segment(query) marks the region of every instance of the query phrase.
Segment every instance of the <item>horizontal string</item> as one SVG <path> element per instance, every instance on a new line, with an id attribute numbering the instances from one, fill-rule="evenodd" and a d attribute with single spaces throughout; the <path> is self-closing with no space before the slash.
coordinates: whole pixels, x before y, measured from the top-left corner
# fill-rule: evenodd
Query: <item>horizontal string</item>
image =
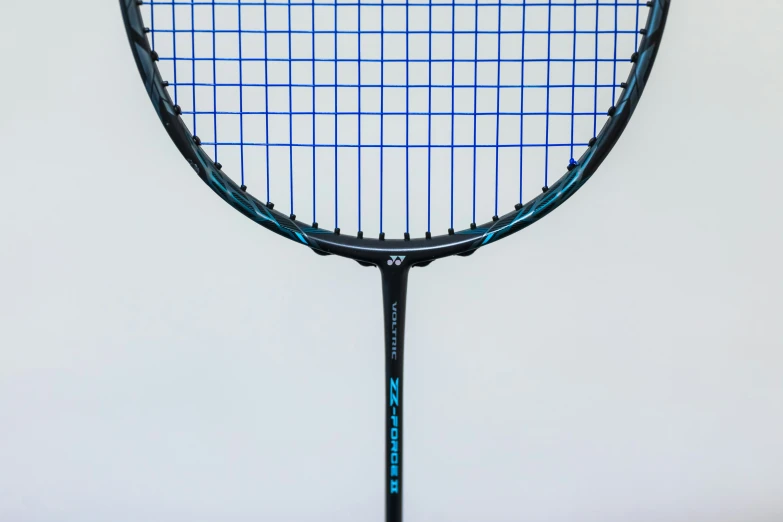
<path id="1" fill-rule="evenodd" d="M 488 116 L 506 116 L 510 117 L 531 116 L 605 116 L 607 112 L 569 112 L 565 111 L 561 112 L 554 111 L 546 112 L 472 112 L 439 112 L 435 111 L 431 112 L 411 111 L 407 112 L 401 111 L 353 111 L 290 111 L 244 111 L 240 112 L 236 111 L 181 111 L 186 115 L 204 115 L 208 116 L 221 115 L 265 115 L 324 116 L 384 116 L 477 116 L 481 117 Z"/>
<path id="2" fill-rule="evenodd" d="M 156 32 L 162 33 L 189 34 L 265 34 L 313 34 L 333 36 L 335 33 L 339 35 L 377 35 L 381 34 L 392 35 L 501 35 L 545 35 L 549 34 L 578 35 L 588 34 L 592 35 L 599 34 L 635 34 L 636 30 L 575 30 L 509 30 L 505 29 L 485 30 L 399 30 L 383 30 L 379 29 L 369 30 L 322 30 L 316 29 L 306 30 L 284 29 L 257 29 L 253 30 L 249 29 L 164 29 L 156 28 Z"/>
<path id="3" fill-rule="evenodd" d="M 295 5 L 300 6 L 327 6 L 332 7 L 351 6 L 418 7 L 521 7 L 525 8 L 536 7 L 604 7 L 613 8 L 617 5 L 624 7 L 647 6 L 647 1 L 635 2 L 612 3 L 604 2 L 571 2 L 540 0 L 528 0 L 520 2 L 437 2 L 409 2 L 397 0 L 372 1 L 372 0 L 357 2 L 330 1 L 283 0 L 266 2 L 252 1 L 218 1 L 214 2 L 208 1 L 194 1 L 178 2 L 158 0 L 144 0 L 148 4 L 154 6 L 177 6 L 189 9 L 192 6 L 218 7 L 223 6 L 258 6 L 262 7 Z"/>
<path id="4" fill-rule="evenodd" d="M 215 146 L 234 146 L 271 147 L 286 148 L 290 147 L 317 148 L 404 148 L 464 148 L 468 149 L 477 148 L 538 148 L 555 147 L 587 146 L 587 143 L 519 143 L 501 144 L 493 143 L 488 144 L 476 143 L 468 143 L 464 144 L 456 143 L 443 144 L 427 143 L 420 144 L 410 143 L 390 143 L 386 142 L 382 144 L 361 142 L 361 144 L 341 143 L 275 143 L 253 142 L 246 141 L 242 142 L 219 142 L 201 141 L 202 145 Z"/>
<path id="5" fill-rule="evenodd" d="M 529 89 L 540 89 L 605 88 L 619 88 L 621 84 L 571 84 L 549 85 L 532 84 L 528 85 L 504 85 L 482 84 L 477 85 L 465 84 L 454 85 L 446 84 L 421 84 L 411 85 L 389 84 L 338 84 L 286 83 L 270 83 L 266 84 L 250 83 L 237 84 L 233 83 L 224 83 L 218 84 L 181 82 L 176 84 L 170 84 L 170 86 L 187 87 L 240 87 L 244 88 L 248 87 L 259 88 L 270 87 L 268 88 L 292 87 L 314 89 L 355 88 L 368 89 L 406 89 L 406 90 L 435 88 L 444 89 Z"/>
<path id="6" fill-rule="evenodd" d="M 630 61 L 630 58 L 550 58 L 500 58 L 481 58 L 417 59 L 367 58 L 322 58 L 314 57 L 302 58 L 298 57 L 282 58 L 271 57 L 267 58 L 244 57 L 240 60 L 239 58 L 217 57 L 166 57 L 160 56 L 159 61 L 195 61 L 222 62 L 226 61 L 233 62 L 314 62 L 326 62 L 330 63 L 339 62 L 394 63 L 512 63 L 561 63 L 583 62 L 587 63 L 604 62 L 614 63 Z"/>

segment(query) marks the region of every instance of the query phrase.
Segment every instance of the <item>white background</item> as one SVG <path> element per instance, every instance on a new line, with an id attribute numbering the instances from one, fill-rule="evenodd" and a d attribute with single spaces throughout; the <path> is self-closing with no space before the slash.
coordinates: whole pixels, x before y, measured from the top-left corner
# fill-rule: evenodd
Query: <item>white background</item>
<path id="1" fill-rule="evenodd" d="M 202 185 L 169 142 L 152 110 L 131 58 L 117 2 L 106 0 L 4 2 L 0 8 L 0 152 L 0 521 L 16 522 L 374 521 L 383 519 L 383 359 L 380 279 L 376 271 L 336 257 L 321 258 L 239 216 Z M 470 258 L 447 259 L 411 273 L 406 354 L 405 521 L 773 522 L 783 520 L 783 263 L 780 159 L 783 3 L 778 0 L 675 0 L 656 69 L 635 118 L 597 176 L 572 200 L 541 223 Z"/>

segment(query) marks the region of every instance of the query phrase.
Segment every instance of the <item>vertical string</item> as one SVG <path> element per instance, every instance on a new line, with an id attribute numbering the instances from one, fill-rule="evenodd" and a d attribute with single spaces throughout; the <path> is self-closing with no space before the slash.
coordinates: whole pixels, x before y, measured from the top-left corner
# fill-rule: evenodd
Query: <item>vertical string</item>
<path id="1" fill-rule="evenodd" d="M 595 60 L 594 83 L 594 104 L 593 115 L 594 119 L 593 132 L 593 137 L 597 136 L 598 103 L 598 93 L 599 61 L 599 29 L 600 13 L 599 4 L 596 0 L 595 9 L 596 9 L 595 16 Z"/>
<path id="2" fill-rule="evenodd" d="M 431 184 L 432 134 L 432 42 L 432 1 L 429 2 L 428 27 L 428 130 L 427 153 L 427 232 L 431 232 Z"/>
<path id="3" fill-rule="evenodd" d="M 381 24 L 380 28 L 381 36 L 380 61 L 381 68 L 380 75 L 381 90 L 380 95 L 380 164 L 379 172 L 380 176 L 380 202 L 379 232 L 383 235 L 383 194 L 384 174 L 383 170 L 384 164 L 384 116 L 385 112 L 384 101 L 384 95 L 385 89 L 384 85 L 385 73 L 385 27 L 384 23 L 385 17 L 385 8 L 383 0 L 381 0 Z"/>
<path id="4" fill-rule="evenodd" d="M 197 127 L 197 117 L 198 119 L 196 96 L 196 70 L 195 47 L 195 4 L 191 3 L 191 70 L 192 88 L 193 126 L 193 135 L 198 136 Z"/>
<path id="5" fill-rule="evenodd" d="M 339 229 L 338 214 L 338 146 L 339 142 L 338 137 L 338 84 L 338 63 L 337 59 L 338 53 L 338 29 L 337 25 L 338 13 L 338 5 L 335 1 L 334 8 L 334 217 L 335 229 Z"/>
<path id="6" fill-rule="evenodd" d="M 238 47 L 239 86 L 239 117 L 240 123 L 239 127 L 240 143 L 240 162 L 241 184 L 245 186 L 245 169 L 244 146 L 244 116 L 243 93 L 244 89 L 243 76 L 243 63 L 242 40 L 242 7 L 239 2 L 237 5 L 237 21 L 238 25 L 237 29 Z"/>
<path id="7" fill-rule="evenodd" d="M 523 0 L 522 17 L 521 67 L 520 94 L 520 136 L 519 185 L 519 203 L 523 204 L 523 191 L 524 151 L 524 110 L 525 74 L 525 68 L 526 20 L 526 7 Z"/>
<path id="8" fill-rule="evenodd" d="M 270 154 L 269 111 L 269 89 L 270 83 L 268 69 L 269 48 L 268 43 L 268 28 L 269 30 L 267 4 L 265 1 L 263 5 L 264 21 L 264 89 L 265 103 L 264 107 L 265 125 L 265 140 L 264 138 L 265 154 L 266 182 L 267 202 L 272 202 L 270 190 Z"/>
<path id="9" fill-rule="evenodd" d="M 316 68 L 315 40 L 316 38 L 315 17 L 315 0 L 312 0 L 311 11 L 311 45 L 312 71 L 312 145 L 312 195 L 313 199 L 312 206 L 312 222 L 317 224 L 316 205 L 316 153 L 317 149 L 316 144 Z"/>
<path id="10" fill-rule="evenodd" d="M 410 233 L 409 218 L 409 98 L 410 90 L 409 45 L 410 41 L 409 32 L 409 5 L 406 1 L 405 8 L 405 40 L 406 66 L 405 113 L 406 111 L 405 120 L 405 203 L 406 225 L 406 233 Z"/>
<path id="11" fill-rule="evenodd" d="M 451 146 L 450 148 L 451 156 L 450 199 L 450 228 L 454 229 L 454 162 L 455 158 L 454 149 L 454 142 L 455 134 L 454 130 L 455 124 L 455 66 L 456 62 L 455 53 L 455 47 L 456 29 L 455 31 L 456 8 L 455 4 L 452 4 L 451 37 L 451 129 Z"/>
<path id="12" fill-rule="evenodd" d="M 216 39 L 215 4 L 215 0 L 212 0 L 211 5 L 212 44 L 212 63 L 213 97 L 213 135 L 215 144 L 214 147 L 214 160 L 217 164 L 219 161 L 218 153 L 219 149 L 218 142 L 219 144 L 217 117 L 218 112 L 217 107 L 217 76 L 216 43 Z"/>
<path id="13" fill-rule="evenodd" d="M 544 187 L 548 187 L 549 154 L 550 122 L 550 102 L 551 68 L 551 43 L 552 35 L 551 30 L 552 4 L 551 0 L 548 3 L 547 26 L 547 58 L 546 101 L 546 116 L 545 139 L 545 151 L 544 172 L 545 180 Z"/>
<path id="14" fill-rule="evenodd" d="M 495 198 L 494 215 L 498 216 L 499 167 L 500 123 L 501 87 L 501 68 L 502 64 L 501 57 L 501 18 L 502 8 L 500 0 L 498 4 L 497 31 L 497 81 L 496 104 L 496 129 L 495 166 L 496 170 L 495 175 Z"/>
<path id="15" fill-rule="evenodd" d="M 362 58 L 361 51 L 362 47 L 361 8 L 361 3 L 357 2 L 357 48 L 357 79 L 358 103 L 357 107 L 358 111 L 357 118 L 358 125 L 357 170 L 357 180 L 358 210 L 358 230 L 361 231 L 361 219 L 362 215 L 361 206 L 361 185 L 362 155 L 362 94 L 361 67 Z"/>
<path id="16" fill-rule="evenodd" d="M 575 164 L 574 152 L 575 146 L 574 140 L 575 132 L 575 103 L 576 81 L 576 63 L 577 41 L 577 10 L 576 5 L 574 5 L 573 28 L 572 71 L 571 121 L 570 148 L 570 164 Z"/>
<path id="17" fill-rule="evenodd" d="M 292 39 L 291 24 L 292 20 L 291 13 L 291 4 L 289 1 L 287 10 L 288 20 L 288 73 L 288 88 L 289 94 L 288 99 L 289 111 L 288 109 L 289 123 L 289 182 L 290 192 L 289 196 L 290 202 L 290 212 L 291 216 L 295 216 L 294 201 L 293 168 L 293 152 L 294 148 L 293 135 L 293 92 L 292 87 L 293 83 L 292 72 L 293 59 L 292 52 Z"/>
<path id="18" fill-rule="evenodd" d="M 614 13 L 614 29 L 613 33 L 614 41 L 613 64 L 612 100 L 611 102 L 613 106 L 616 101 L 617 75 L 617 66 L 618 44 L 618 20 L 619 12 L 618 14 L 619 7 L 618 0 L 615 0 Z"/>
<path id="19" fill-rule="evenodd" d="M 428 58 L 429 60 L 428 65 L 429 69 L 427 73 L 427 169 L 427 233 L 432 230 L 431 214 L 432 202 L 432 183 L 431 179 L 432 175 L 432 2 L 429 3 L 430 8 L 428 21 L 429 27 L 428 35 L 429 41 L 427 45 Z"/>
<path id="20" fill-rule="evenodd" d="M 179 88 L 177 71 L 178 59 L 179 59 L 177 51 L 176 14 L 176 5 L 173 1 L 171 5 L 172 21 L 172 56 L 173 62 L 174 100 L 175 105 L 179 105 L 178 100 L 178 92 Z"/>
<path id="21" fill-rule="evenodd" d="M 478 59 L 479 13 L 479 5 L 477 0 L 475 6 L 474 31 L 474 60 L 473 103 L 473 157 L 472 202 L 472 223 L 476 223 L 476 184 L 477 162 L 477 124 L 478 114 L 477 109 L 478 87 Z"/>

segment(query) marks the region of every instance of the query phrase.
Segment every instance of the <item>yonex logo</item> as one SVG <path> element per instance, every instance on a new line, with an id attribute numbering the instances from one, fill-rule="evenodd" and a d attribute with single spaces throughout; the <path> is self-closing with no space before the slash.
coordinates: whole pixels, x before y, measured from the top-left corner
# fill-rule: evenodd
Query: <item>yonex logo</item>
<path id="1" fill-rule="evenodd" d="M 406 256 L 390 256 L 390 258 L 387 262 L 388 265 L 397 265 L 397 266 L 401 265 L 404 260 Z"/>

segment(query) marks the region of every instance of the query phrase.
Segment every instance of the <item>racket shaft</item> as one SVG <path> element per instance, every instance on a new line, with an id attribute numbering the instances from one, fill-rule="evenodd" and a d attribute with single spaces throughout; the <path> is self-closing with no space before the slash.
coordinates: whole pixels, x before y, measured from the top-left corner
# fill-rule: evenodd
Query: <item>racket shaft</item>
<path id="1" fill-rule="evenodd" d="M 383 300 L 385 324 L 386 386 L 386 470 L 385 484 L 386 494 L 386 522 L 402 522 L 402 474 L 403 382 L 402 378 L 406 299 L 408 267 L 396 264 L 396 259 L 391 264 L 381 268 L 383 285 Z"/>

